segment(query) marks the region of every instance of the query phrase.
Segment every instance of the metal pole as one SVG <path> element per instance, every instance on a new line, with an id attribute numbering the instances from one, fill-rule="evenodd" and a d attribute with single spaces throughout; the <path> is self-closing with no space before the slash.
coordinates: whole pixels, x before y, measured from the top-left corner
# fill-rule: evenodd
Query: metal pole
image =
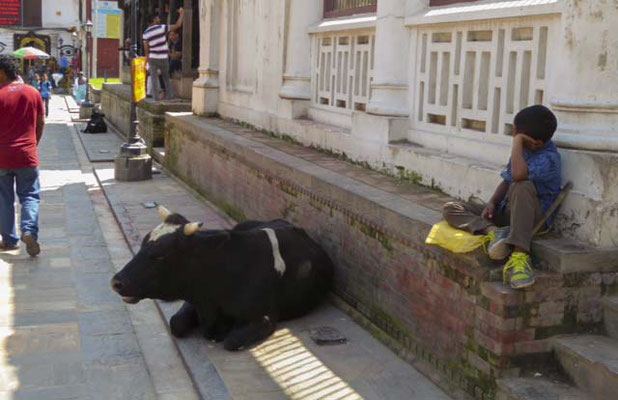
<path id="1" fill-rule="evenodd" d="M 137 111 L 137 105 L 134 94 L 135 79 L 135 75 L 132 70 L 131 77 L 131 110 L 130 114 L 131 122 L 127 142 L 122 144 L 120 149 L 120 153 L 115 160 L 115 179 L 121 181 L 139 181 L 151 179 L 152 175 L 152 159 L 148 153 L 148 149 L 144 141 L 139 134 Z M 138 19 L 136 3 L 137 0 L 131 0 L 131 15 L 130 26 L 131 48 L 130 53 L 131 67 L 133 64 L 133 60 L 137 58 L 138 44 Z"/>
<path id="2" fill-rule="evenodd" d="M 87 55 L 86 82 L 86 94 L 85 103 L 87 103 L 89 107 L 90 105 L 90 98 L 89 94 L 90 90 L 90 70 L 92 65 L 91 60 L 91 54 L 90 43 L 89 39 L 91 38 L 89 31 L 86 34 L 86 51 Z"/>
<path id="3" fill-rule="evenodd" d="M 131 24 L 130 22 L 131 30 L 131 49 L 130 54 L 131 76 L 131 106 L 130 117 L 131 119 L 128 143 L 135 143 L 139 137 L 137 127 L 138 123 L 136 111 L 136 102 L 133 93 L 135 85 L 135 77 L 132 70 L 133 66 L 133 61 L 137 56 L 137 17 L 136 0 L 132 0 L 131 9 Z M 123 149 L 124 151 L 124 144 Z"/>

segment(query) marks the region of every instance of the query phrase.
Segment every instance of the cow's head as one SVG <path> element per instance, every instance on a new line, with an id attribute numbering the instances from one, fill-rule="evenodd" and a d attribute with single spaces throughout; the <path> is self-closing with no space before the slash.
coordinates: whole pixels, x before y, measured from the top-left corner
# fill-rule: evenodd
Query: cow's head
<path id="1" fill-rule="evenodd" d="M 204 238 L 197 240 L 196 235 L 203 223 L 190 222 L 179 214 L 172 213 L 160 205 L 158 211 L 163 222 L 144 237 L 140 250 L 126 266 L 114 276 L 111 282 L 112 289 L 120 295 L 126 303 L 134 304 L 145 298 L 153 298 L 165 300 L 174 300 L 182 297 L 185 287 L 196 264 L 208 263 L 208 250 L 214 250 L 230 237 L 223 230 L 218 234 L 208 235 Z"/>

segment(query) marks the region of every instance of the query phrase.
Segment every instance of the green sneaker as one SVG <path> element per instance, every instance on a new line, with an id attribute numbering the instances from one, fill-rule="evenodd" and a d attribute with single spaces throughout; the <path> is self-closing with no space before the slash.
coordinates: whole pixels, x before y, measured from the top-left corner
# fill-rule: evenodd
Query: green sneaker
<path id="1" fill-rule="evenodd" d="M 503 272 L 503 284 L 509 284 L 514 289 L 521 289 L 532 285 L 535 281 L 534 274 L 532 269 L 530 256 L 528 254 L 521 252 L 514 252 L 504 267 Z"/>

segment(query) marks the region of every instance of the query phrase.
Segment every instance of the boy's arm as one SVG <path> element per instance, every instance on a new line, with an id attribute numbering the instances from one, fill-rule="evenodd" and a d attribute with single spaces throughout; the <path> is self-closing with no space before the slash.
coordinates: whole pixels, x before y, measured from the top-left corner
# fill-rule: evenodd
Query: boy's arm
<path id="1" fill-rule="evenodd" d="M 529 176 L 528 166 L 525 160 L 524 155 L 524 142 L 527 137 L 521 134 L 517 134 L 513 139 L 511 158 L 511 170 L 513 181 L 517 182 L 527 180 Z"/>
<path id="2" fill-rule="evenodd" d="M 489 220 L 493 219 L 495 212 L 497 207 L 506 195 L 509 187 L 509 183 L 507 181 L 503 180 L 497 187 L 494 193 L 486 206 L 483 210 L 482 217 Z"/>
<path id="3" fill-rule="evenodd" d="M 170 31 L 175 31 L 179 30 L 182 26 L 183 24 L 184 14 L 184 10 L 182 7 L 178 9 L 179 16 L 178 19 L 175 24 L 170 27 Z"/>

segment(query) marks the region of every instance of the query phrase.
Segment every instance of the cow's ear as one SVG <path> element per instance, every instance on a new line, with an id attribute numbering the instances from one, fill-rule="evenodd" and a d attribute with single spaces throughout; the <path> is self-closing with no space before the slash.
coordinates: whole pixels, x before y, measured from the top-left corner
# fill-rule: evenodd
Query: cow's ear
<path id="1" fill-rule="evenodd" d="M 157 208 L 157 210 L 163 222 L 165 223 L 167 218 L 172 214 L 168 209 L 161 205 L 160 204 Z"/>
<path id="2" fill-rule="evenodd" d="M 192 222 L 194 223 L 189 223 L 184 225 L 184 234 L 187 236 L 191 236 L 194 234 L 202 227 L 203 223 L 201 222 Z"/>

